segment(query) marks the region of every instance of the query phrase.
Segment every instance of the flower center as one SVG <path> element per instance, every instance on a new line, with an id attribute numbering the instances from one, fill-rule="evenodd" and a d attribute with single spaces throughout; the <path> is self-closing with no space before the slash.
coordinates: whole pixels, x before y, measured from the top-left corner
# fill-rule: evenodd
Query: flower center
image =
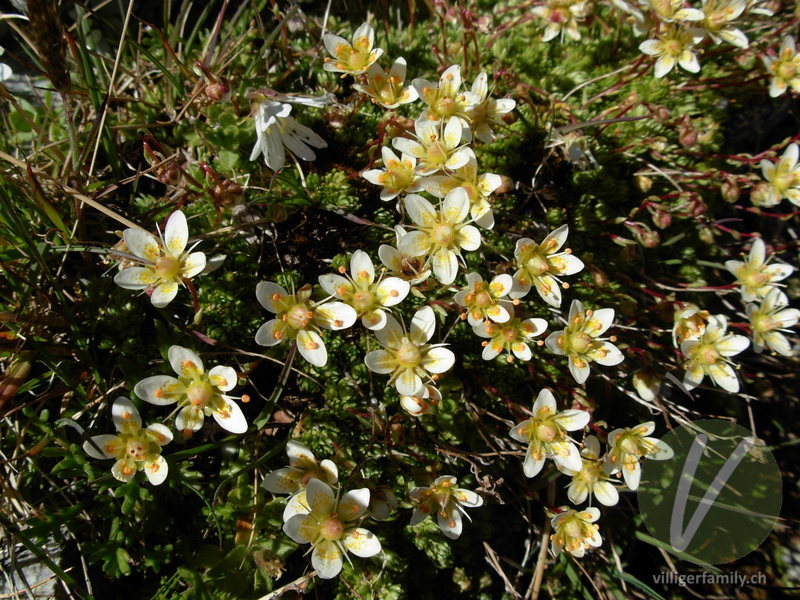
<path id="1" fill-rule="evenodd" d="M 341 538 L 344 530 L 344 525 L 338 517 L 334 516 L 330 516 L 320 523 L 320 535 L 326 540 L 333 541 Z"/>
<path id="2" fill-rule="evenodd" d="M 568 350 L 577 354 L 583 354 L 587 352 L 590 347 L 593 339 L 585 333 L 579 332 L 580 333 L 575 333 L 568 337 Z"/>
<path id="3" fill-rule="evenodd" d="M 781 62 L 777 68 L 777 75 L 781 78 L 787 80 L 793 79 L 795 74 L 795 69 L 794 65 L 792 61 L 788 61 L 786 62 Z"/>
<path id="4" fill-rule="evenodd" d="M 374 303 L 374 297 L 372 293 L 366 290 L 358 290 L 353 296 L 353 307 L 359 315 L 364 313 L 371 309 Z"/>
<path id="5" fill-rule="evenodd" d="M 417 366 L 421 359 L 421 354 L 417 346 L 407 340 L 403 342 L 397 350 L 396 358 L 399 364 L 404 367 L 412 368 Z"/>
<path id="6" fill-rule="evenodd" d="M 427 163 L 429 163 L 431 169 L 438 169 L 444 166 L 448 159 L 448 150 L 439 140 L 430 145 L 427 149 Z"/>
<path id="7" fill-rule="evenodd" d="M 703 344 L 698 346 L 695 356 L 700 363 L 706 365 L 711 365 L 716 363 L 720 359 L 720 355 L 714 345 L 710 344 Z"/>
<path id="8" fill-rule="evenodd" d="M 490 294 L 486 291 L 482 291 L 477 293 L 474 301 L 476 306 L 481 308 L 485 308 L 493 304 L 492 298 Z"/>
<path id="9" fill-rule="evenodd" d="M 544 442 L 550 442 L 554 440 L 558 435 L 558 428 L 552 423 L 548 422 L 544 422 L 539 424 L 536 428 L 535 433 L 538 439 Z"/>
<path id="10" fill-rule="evenodd" d="M 451 246 L 455 238 L 456 233 L 454 227 L 447 223 L 441 223 L 434 226 L 431 232 L 430 236 L 434 243 L 442 247 L 447 247 Z"/>
<path id="11" fill-rule="evenodd" d="M 190 405 L 202 408 L 206 406 L 214 395 L 212 387 L 208 382 L 202 381 L 191 384 L 187 390 L 187 395 Z"/>
<path id="12" fill-rule="evenodd" d="M 162 279 L 169 280 L 175 279 L 180 274 L 180 264 L 178 260 L 171 256 L 162 256 L 157 261 L 155 265 L 155 271 Z"/>
<path id="13" fill-rule="evenodd" d="M 545 257 L 538 253 L 534 253 L 526 262 L 526 267 L 530 273 L 536 276 L 540 275 L 548 270 L 549 266 Z"/>
<path id="14" fill-rule="evenodd" d="M 770 331 L 778 327 L 778 325 L 770 316 L 766 315 L 757 315 L 753 320 L 753 328 L 756 332 L 765 333 Z"/>
<path id="15" fill-rule="evenodd" d="M 510 342 L 515 341 L 517 337 L 517 333 L 515 327 L 507 327 L 502 330 L 502 336 L 505 341 Z"/>
<path id="16" fill-rule="evenodd" d="M 128 440 L 127 447 L 127 452 L 128 456 L 134 460 L 143 460 L 144 458 L 146 447 L 145 443 L 141 439 L 135 438 Z"/>
<path id="17" fill-rule="evenodd" d="M 301 303 L 293 306 L 287 311 L 285 315 L 287 323 L 293 328 L 297 330 L 304 330 L 313 317 L 313 313 L 305 304 Z"/>
<path id="18" fill-rule="evenodd" d="M 681 54 L 683 49 L 682 45 L 680 41 L 675 39 L 670 39 L 664 43 L 664 54 L 672 57 L 676 57 Z"/>

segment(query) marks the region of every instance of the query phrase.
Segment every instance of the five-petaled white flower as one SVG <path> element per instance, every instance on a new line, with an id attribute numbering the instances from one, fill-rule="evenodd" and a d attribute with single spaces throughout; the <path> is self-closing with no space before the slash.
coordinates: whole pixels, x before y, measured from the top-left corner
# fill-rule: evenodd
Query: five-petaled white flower
<path id="1" fill-rule="evenodd" d="M 394 383 L 397 390 L 402 396 L 417 396 L 423 393 L 423 377 L 430 379 L 431 374 L 440 374 L 450 369 L 455 361 L 455 354 L 440 344 L 428 344 L 435 330 L 436 322 L 434 311 L 430 306 L 424 306 L 414 314 L 408 333 L 392 315 L 388 316 L 386 325 L 381 329 L 374 332 L 383 349 L 372 351 L 366 354 L 364 362 L 371 371 L 381 374 L 391 374 L 390 383 Z"/>
<path id="2" fill-rule="evenodd" d="M 467 119 L 471 129 L 478 140 L 485 143 L 491 143 L 494 139 L 493 127 L 501 123 L 501 118 L 506 114 L 511 112 L 516 107 L 516 100 L 509 98 L 503 98 L 495 99 L 489 95 L 488 80 L 486 72 L 481 72 L 474 81 L 471 90 L 475 97 L 475 105 L 467 112 Z"/>
<path id="3" fill-rule="evenodd" d="M 351 43 L 339 36 L 326 32 L 323 37 L 323 42 L 326 48 L 333 58 L 325 57 L 324 70 L 332 72 L 339 72 L 355 76 L 366 72 L 371 65 L 383 54 L 383 50 L 379 48 L 374 48 L 374 29 L 366 22 L 357 28 L 353 35 Z"/>
<path id="4" fill-rule="evenodd" d="M 291 105 L 270 100 L 262 100 L 256 108 L 254 118 L 257 140 L 248 160 L 254 160 L 263 154 L 266 165 L 275 172 L 284 167 L 286 148 L 301 160 L 314 161 L 317 156 L 311 148 L 326 148 L 328 143 L 308 127 L 297 122 L 290 114 L 292 109 Z"/>
<path id="5" fill-rule="evenodd" d="M 762 238 L 755 238 L 748 255 L 744 261 L 728 260 L 725 264 L 726 269 L 737 277 L 736 283 L 741 285 L 740 291 L 744 302 L 753 302 L 764 297 L 770 290 L 779 286 L 778 282 L 786 278 L 794 271 L 794 267 L 786 264 L 768 264 L 771 257 L 765 260 L 766 250 Z"/>
<path id="6" fill-rule="evenodd" d="M 489 319 L 497 323 L 504 323 L 510 320 L 514 312 L 514 306 L 511 301 L 503 299 L 511 289 L 513 279 L 507 274 L 500 274 L 494 277 L 490 283 L 485 281 L 478 273 L 467 273 L 467 286 L 455 294 L 454 301 L 467 309 L 462 315 L 473 327 Z"/>
<path id="7" fill-rule="evenodd" d="M 232 390 L 237 384 L 237 375 L 231 367 L 223 366 L 216 366 L 206 372 L 202 361 L 196 353 L 184 347 L 173 345 L 168 349 L 168 361 L 179 378 L 163 375 L 150 376 L 136 384 L 134 391 L 139 398 L 152 404 L 162 406 L 177 403 L 181 409 L 176 417 L 175 425 L 178 430 L 187 433 L 198 431 L 203 426 L 205 416 L 212 416 L 219 425 L 229 432 L 238 434 L 246 432 L 247 422 L 239 406 L 228 396 L 223 393 Z"/>
<path id="8" fill-rule="evenodd" d="M 572 254 L 570 249 L 560 250 L 566 241 L 569 231 L 568 225 L 562 225 L 545 237 L 540 245 L 528 238 L 520 238 L 516 244 L 515 255 L 517 270 L 513 277 L 513 287 L 509 295 L 512 299 L 523 298 L 534 286 L 543 300 L 553 306 L 561 306 L 561 286 L 568 287 L 558 277 L 576 274 L 584 268 L 583 262 Z"/>
<path id="9" fill-rule="evenodd" d="M 270 347 L 287 340 L 296 340 L 298 351 L 311 364 L 320 367 L 327 363 L 327 351 L 318 329 L 340 330 L 347 328 L 354 324 L 357 317 L 356 310 L 342 302 L 324 302 L 316 303 L 309 301 L 312 291 L 310 286 L 304 286 L 291 295 L 281 286 L 273 282 L 260 282 L 256 287 L 256 298 L 265 309 L 276 314 L 275 318 L 263 324 L 256 333 L 255 340 L 258 344 Z"/>
<path id="10" fill-rule="evenodd" d="M 790 86 L 796 92 L 800 91 L 800 55 L 796 50 L 795 42 L 791 35 L 787 35 L 783 40 L 781 47 L 776 58 L 765 56 L 763 59 L 767 70 L 772 77 L 769 89 L 769 95 L 772 97 L 777 97 L 784 94 Z"/>
<path id="11" fill-rule="evenodd" d="M 112 405 L 112 416 L 118 435 L 109 434 L 92 436 L 92 442 L 84 442 L 83 449 L 91 457 L 97 459 L 117 459 L 111 470 L 113 476 L 120 481 L 127 482 L 133 478 L 137 470 L 143 471 L 152 485 L 159 485 L 164 481 L 168 473 L 168 464 L 161 454 L 161 447 L 169 443 L 174 438 L 168 428 L 160 424 L 153 424 L 143 429 L 139 412 L 130 400 L 119 396 Z"/>
<path id="12" fill-rule="evenodd" d="M 418 99 L 418 92 L 412 85 L 404 86 L 406 74 L 406 62 L 404 58 L 398 57 L 391 66 L 388 73 L 376 63 L 371 64 L 366 73 L 367 80 L 365 84 L 354 84 L 354 88 L 370 97 L 373 102 L 387 109 L 394 109 L 400 105 L 412 102 Z"/>
<path id="13" fill-rule="evenodd" d="M 609 480 L 609 475 L 603 468 L 603 461 L 600 457 L 600 445 L 597 437 L 588 434 L 583 441 L 584 447 L 581 451 L 582 468 L 578 470 L 573 470 L 556 463 L 558 469 L 572 478 L 567 490 L 568 497 L 572 503 L 577 505 L 582 503 L 593 496 L 602 504 L 606 506 L 612 506 L 617 504 L 619 500 L 619 494 L 616 488 Z"/>
<path id="14" fill-rule="evenodd" d="M 674 456 L 673 450 L 665 443 L 657 438 L 649 437 L 655 429 L 655 424 L 652 420 L 630 428 L 619 428 L 612 431 L 608 434 L 608 443 L 610 448 L 603 466 L 605 472 L 609 474 L 620 472 L 628 488 L 633 491 L 637 490 L 640 484 L 641 472 L 640 459 L 645 458 L 656 460 L 668 460 Z"/>
<path id="15" fill-rule="evenodd" d="M 364 328 L 375 330 L 383 328 L 387 320 L 387 314 L 384 309 L 398 304 L 409 294 L 410 284 L 406 281 L 397 277 L 386 277 L 375 281 L 375 271 L 372 261 L 364 251 L 358 249 L 350 258 L 350 277 L 346 278 L 336 274 L 326 274 L 319 277 L 319 283 L 326 292 L 352 307 L 361 318 Z M 340 272 L 347 272 L 342 268 Z"/>
<path id="16" fill-rule="evenodd" d="M 410 524 L 414 526 L 425 520 L 428 515 L 436 514 L 438 526 L 445 536 L 451 539 L 456 539 L 460 536 L 463 527 L 462 515 L 469 517 L 464 508 L 476 508 L 482 506 L 483 498 L 474 492 L 469 490 L 457 487 L 457 479 L 452 476 L 439 476 L 430 487 L 416 487 L 408 493 L 415 505 Z"/>
<path id="17" fill-rule="evenodd" d="M 699 385 L 705 376 L 709 376 L 715 384 L 732 393 L 738 392 L 740 385 L 734 369 L 728 358 L 737 355 L 748 347 L 750 343 L 746 336 L 727 334 L 727 318 L 723 315 L 710 316 L 704 334 L 698 338 L 684 341 L 681 345 L 681 351 L 687 358 L 686 371 L 683 382 L 685 387 L 690 390 Z"/>
<path id="18" fill-rule="evenodd" d="M 455 280 L 458 270 L 458 260 L 461 256 L 461 250 L 473 251 L 480 247 L 481 235 L 478 229 L 464 221 L 469 215 L 469 198 L 464 188 L 454 188 L 442 201 L 438 210 L 421 195 L 410 194 L 404 198 L 404 205 L 417 230 L 408 233 L 399 240 L 398 246 L 399 252 L 412 256 L 426 256 L 430 262 L 436 279 L 443 284 L 450 284 Z"/>
<path id="19" fill-rule="evenodd" d="M 766 199 L 757 204 L 768 207 L 778 205 L 782 199 L 786 198 L 795 205 L 800 206 L 800 165 L 798 165 L 798 157 L 800 150 L 797 143 L 792 143 L 786 149 L 777 163 L 765 159 L 761 161 L 762 176 L 767 181 L 766 194 Z"/>
<path id="20" fill-rule="evenodd" d="M 129 228 L 123 231 L 123 241 L 133 256 L 124 257 L 130 264 L 140 263 L 144 266 L 128 266 L 117 273 L 113 281 L 123 289 L 146 290 L 154 307 L 161 308 L 167 306 L 176 296 L 179 285 L 185 285 L 185 281 L 199 274 L 206 267 L 206 256 L 201 252 L 185 251 L 189 236 L 186 219 L 182 211 L 175 211 L 168 219 L 162 238 L 159 230 L 159 239 L 148 232 L 141 229 Z"/>
<path id="21" fill-rule="evenodd" d="M 272 471 L 265 476 L 262 485 L 266 490 L 276 494 L 290 494 L 291 496 L 285 508 L 283 520 L 287 521 L 291 516 L 297 513 L 298 508 L 307 505 L 305 489 L 311 479 L 317 479 L 332 486 L 338 482 L 338 468 L 329 458 L 318 462 L 310 449 L 303 444 L 294 440 L 288 440 L 286 447 L 286 451 L 289 458 L 289 466 Z"/>
<path id="22" fill-rule="evenodd" d="M 378 253 L 380 260 L 387 269 L 389 274 L 408 281 L 412 286 L 421 283 L 429 278 L 431 274 L 431 270 L 427 264 L 424 256 L 412 256 L 397 249 L 397 247 L 386 244 L 382 244 L 379 248 Z M 399 225 L 395 225 L 395 232 L 396 240 L 395 244 L 399 246 L 399 242 L 407 233 L 406 229 Z"/>
<path id="23" fill-rule="evenodd" d="M 416 171 L 416 158 L 403 153 L 400 158 L 388 147 L 384 146 L 381 150 L 383 168 L 370 169 L 363 172 L 362 176 L 372 184 L 382 186 L 380 197 L 382 201 L 392 200 L 402 193 L 410 193 L 420 191 L 420 178 Z"/>
<path id="24" fill-rule="evenodd" d="M 428 106 L 419 118 L 424 120 L 437 122 L 441 119 L 458 118 L 463 127 L 467 126 L 466 116 L 468 112 L 477 102 L 478 98 L 474 93 L 462 91 L 462 80 L 460 72 L 460 65 L 451 65 L 442 74 L 437 85 L 422 78 L 413 79 L 412 84 L 417 91 L 419 98 Z"/>
<path id="25" fill-rule="evenodd" d="M 572 555 L 578 558 L 583 557 L 586 551 L 592 547 L 598 547 L 603 543 L 599 531 L 599 527 L 595 522 L 600 518 L 600 511 L 595 507 L 589 507 L 580 511 L 562 505 L 559 513 L 552 517 L 551 522 L 554 532 L 551 536 L 550 550 L 556 557 L 565 549 Z"/>
<path id="26" fill-rule="evenodd" d="M 739 18 L 747 8 L 747 0 L 703 0 L 702 5 L 703 20 L 701 25 L 715 43 L 719 43 L 723 40 L 739 48 L 747 48 L 749 44 L 747 36 L 739 29 L 732 25 L 733 21 Z"/>
<path id="27" fill-rule="evenodd" d="M 578 21 L 582 20 L 590 15 L 592 6 L 590 2 L 583 0 L 547 0 L 545 4 L 536 6 L 531 10 L 532 14 L 544 20 L 546 25 L 542 38 L 543 43 L 550 41 L 560 34 L 562 38 L 566 35 L 570 40 L 580 40 L 581 36 L 578 27 Z"/>
<path id="28" fill-rule="evenodd" d="M 567 432 L 580 430 L 589 423 L 590 414 L 583 410 L 568 410 L 558 411 L 556 401 L 551 391 L 545 388 L 540 391 L 532 409 L 532 417 L 511 428 L 510 435 L 516 441 L 529 444 L 523 464 L 524 475 L 531 478 L 537 475 L 542 469 L 547 458 L 552 458 L 558 467 L 578 471 L 583 467 L 578 448 Z"/>
<path id="29" fill-rule="evenodd" d="M 760 305 L 748 304 L 746 308 L 753 336 L 753 351 L 760 353 L 765 347 L 772 351 L 784 356 L 792 356 L 792 349 L 790 343 L 782 333 L 789 333 L 789 328 L 797 324 L 800 319 L 800 310 L 788 307 L 788 299 L 785 294 L 776 288 L 772 288 L 765 296 Z"/>
<path id="30" fill-rule="evenodd" d="M 420 175 L 427 176 L 445 169 L 454 170 L 464 166 L 469 160 L 470 152 L 468 148 L 460 146 L 462 138 L 462 125 L 458 117 L 452 117 L 446 121 L 442 129 L 442 123 L 420 119 L 415 120 L 415 134 L 416 140 L 403 137 L 396 137 L 392 139 L 392 144 L 397 150 L 418 160 L 417 171 Z"/>
<path id="31" fill-rule="evenodd" d="M 594 310 L 585 310 L 583 304 L 577 299 L 572 301 L 569 313 L 567 326 L 563 330 L 552 333 L 545 341 L 548 348 L 557 355 L 567 355 L 569 370 L 577 382 L 581 384 L 585 382 L 590 372 L 589 363 L 593 361 L 605 366 L 613 366 L 623 362 L 624 356 L 612 342 L 616 341 L 616 337 L 602 338 L 598 337 L 612 325 L 614 317 L 614 310 L 609 308 Z"/>
<path id="32" fill-rule="evenodd" d="M 671 71 L 676 63 L 685 70 L 692 73 L 700 72 L 700 65 L 693 51 L 693 47 L 701 41 L 705 35 L 703 31 L 698 29 L 687 30 L 668 25 L 661 32 L 657 38 L 646 40 L 639 45 L 640 51 L 647 55 L 657 57 L 654 73 L 656 78 L 661 78 Z"/>
<path id="33" fill-rule="evenodd" d="M 656 14 L 659 20 L 665 22 L 676 22 L 680 21 L 697 22 L 704 20 L 704 15 L 701 10 L 685 6 L 684 0 L 647 0 L 646 3 Z"/>
<path id="34" fill-rule="evenodd" d="M 358 527 L 358 523 L 365 514 L 370 503 L 370 492 L 366 487 L 347 492 L 338 502 L 331 488 L 325 483 L 313 477 L 306 487 L 306 503 L 297 506 L 284 524 L 283 531 L 294 541 L 300 544 L 311 544 L 313 548 L 311 562 L 319 577 L 326 580 L 335 577 L 341 572 L 343 564 L 343 556 L 348 551 L 357 556 L 365 558 L 378 554 L 381 550 L 381 543 L 373 533 L 363 527 Z"/>
<path id="35" fill-rule="evenodd" d="M 504 323 L 481 322 L 473 327 L 473 332 L 479 336 L 490 340 L 482 342 L 483 347 L 482 356 L 483 360 L 492 360 L 504 351 L 508 353 L 506 359 L 509 363 L 513 362 L 514 356 L 521 360 L 526 361 L 532 359 L 532 352 L 528 342 L 545 332 L 548 323 L 542 318 L 531 318 L 523 320 L 518 318 L 512 318 Z"/>
<path id="36" fill-rule="evenodd" d="M 465 165 L 444 175 L 435 175 L 424 178 L 420 182 L 421 187 L 431 194 L 439 198 L 443 198 L 454 189 L 460 187 L 466 191 L 470 204 L 470 215 L 476 224 L 487 229 L 492 229 L 494 225 L 494 215 L 488 197 L 503 183 L 499 175 L 488 173 L 478 175 L 478 166 L 476 157 L 471 149 L 467 149 L 469 153 L 469 160 Z"/>

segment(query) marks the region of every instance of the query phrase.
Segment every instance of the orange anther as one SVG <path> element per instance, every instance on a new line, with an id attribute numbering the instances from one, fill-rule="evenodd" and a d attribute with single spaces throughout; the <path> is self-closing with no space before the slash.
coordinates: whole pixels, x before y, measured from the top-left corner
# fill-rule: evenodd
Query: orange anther
<path id="1" fill-rule="evenodd" d="M 246 394 L 243 394 L 241 398 L 241 401 L 244 403 L 249 403 L 250 401 L 250 396 Z"/>
<path id="2" fill-rule="evenodd" d="M 341 266 L 337 269 L 340 274 L 342 274 L 346 273 L 346 268 L 343 266 Z"/>
<path id="3" fill-rule="evenodd" d="M 271 299 L 274 301 L 278 301 L 281 297 L 281 295 L 280 294 L 276 292 L 271 295 Z"/>

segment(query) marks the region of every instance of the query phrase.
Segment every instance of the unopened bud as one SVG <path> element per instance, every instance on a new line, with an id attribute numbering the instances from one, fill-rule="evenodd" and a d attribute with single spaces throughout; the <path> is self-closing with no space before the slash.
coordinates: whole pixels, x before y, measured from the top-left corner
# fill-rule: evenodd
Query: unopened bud
<path id="1" fill-rule="evenodd" d="M 223 79 L 222 80 L 208 83 L 205 88 L 205 93 L 208 98 L 216 102 L 227 102 L 231 96 L 231 90 L 227 80 Z"/>
<path id="2" fill-rule="evenodd" d="M 670 113 L 668 109 L 664 106 L 659 106 L 655 108 L 653 114 L 653 118 L 656 122 L 664 124 L 670 120 Z"/>
<path id="3" fill-rule="evenodd" d="M 636 175 L 634 178 L 635 185 L 640 192 L 645 193 L 649 192 L 653 184 L 653 180 L 647 176 L 641 175 Z"/>
<path id="4" fill-rule="evenodd" d="M 656 209 L 652 214 L 652 220 L 655 226 L 660 229 L 664 229 L 670 226 L 672 222 L 672 217 L 671 213 L 662 209 Z"/>
<path id="5" fill-rule="evenodd" d="M 731 178 L 727 178 L 722 184 L 720 190 L 724 200 L 729 203 L 735 203 L 739 198 L 741 194 L 741 190 L 737 182 Z"/>

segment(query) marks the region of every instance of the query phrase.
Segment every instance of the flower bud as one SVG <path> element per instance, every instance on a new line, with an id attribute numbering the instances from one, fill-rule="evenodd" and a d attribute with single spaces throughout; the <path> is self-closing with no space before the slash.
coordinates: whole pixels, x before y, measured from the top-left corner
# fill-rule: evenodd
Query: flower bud
<path id="1" fill-rule="evenodd" d="M 739 199 L 741 192 L 739 185 L 733 178 L 727 178 L 722 184 L 720 190 L 724 200 L 729 203 L 735 203 Z"/>
<path id="2" fill-rule="evenodd" d="M 640 192 L 645 193 L 649 192 L 653 184 L 653 180 L 647 176 L 641 175 L 636 175 L 634 178 L 634 183 L 636 187 Z"/>
<path id="3" fill-rule="evenodd" d="M 210 99 L 216 102 L 226 102 L 230 100 L 231 94 L 230 86 L 227 80 L 223 79 L 219 81 L 208 83 L 205 88 L 205 95 Z"/>

